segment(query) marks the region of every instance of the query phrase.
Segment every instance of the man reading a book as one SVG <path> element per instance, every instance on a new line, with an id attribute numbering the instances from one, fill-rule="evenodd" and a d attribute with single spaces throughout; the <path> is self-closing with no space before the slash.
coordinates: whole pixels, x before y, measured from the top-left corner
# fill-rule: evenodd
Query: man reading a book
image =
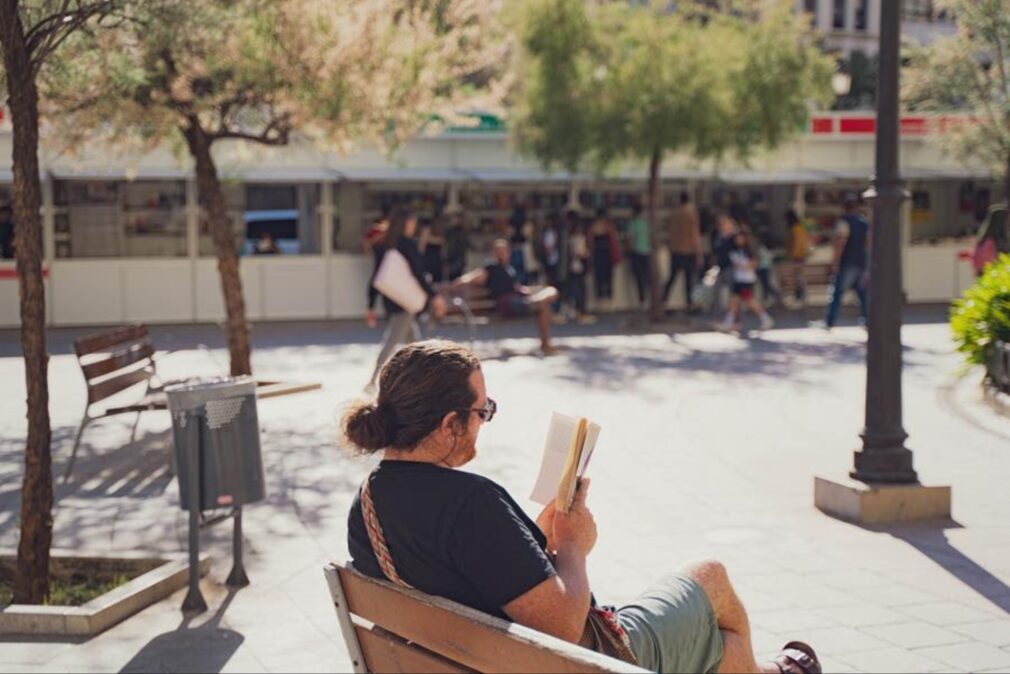
<path id="1" fill-rule="evenodd" d="M 518 274 L 510 262 L 511 254 L 509 242 L 503 239 L 494 241 L 492 249 L 492 262 L 483 268 L 474 270 L 463 275 L 456 283 L 456 287 L 471 285 L 486 287 L 500 314 L 506 318 L 518 318 L 536 315 L 541 342 L 542 351 L 547 354 L 555 352 L 550 340 L 550 306 L 558 300 L 559 296 L 557 289 L 550 287 L 535 288 L 523 285 L 518 282 Z"/>
<path id="2" fill-rule="evenodd" d="M 479 360 L 466 348 L 445 342 L 429 341 L 407 346 L 394 355 L 381 371 L 377 401 L 360 403 L 347 412 L 342 425 L 347 441 L 363 453 L 382 453 L 382 460 L 365 482 L 351 508 L 348 519 L 348 543 L 354 567 L 366 575 L 441 596 L 486 613 L 598 651 L 613 654 L 593 627 L 592 615 L 603 613 L 596 607 L 587 573 L 587 559 L 597 541 L 597 529 L 588 504 L 589 481 L 581 480 L 569 511 L 549 505 L 534 522 L 503 487 L 481 476 L 458 469 L 475 457 L 479 431 L 496 416 L 497 404 L 488 396 Z M 801 642 L 788 643 L 775 663 L 759 667 L 754 658 L 747 615 L 721 564 L 706 561 L 669 576 L 630 605 L 608 615 L 624 647 L 622 657 L 655 672 L 821 672 L 814 651 Z"/>

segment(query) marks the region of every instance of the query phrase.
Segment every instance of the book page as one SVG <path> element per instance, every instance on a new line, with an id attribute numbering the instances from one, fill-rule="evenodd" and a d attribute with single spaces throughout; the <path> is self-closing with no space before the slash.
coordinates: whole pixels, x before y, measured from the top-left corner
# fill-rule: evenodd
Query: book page
<path id="1" fill-rule="evenodd" d="M 558 413 L 553 413 L 547 433 L 540 471 L 532 492 L 530 499 L 535 502 L 545 506 L 554 501 L 561 478 L 564 471 L 567 457 L 573 433 L 577 430 L 578 419 Z"/>
<path id="2" fill-rule="evenodd" d="M 589 421 L 588 425 L 586 438 L 582 454 L 577 473 L 579 477 L 584 476 L 596 445 L 601 431 L 601 426 Z"/>

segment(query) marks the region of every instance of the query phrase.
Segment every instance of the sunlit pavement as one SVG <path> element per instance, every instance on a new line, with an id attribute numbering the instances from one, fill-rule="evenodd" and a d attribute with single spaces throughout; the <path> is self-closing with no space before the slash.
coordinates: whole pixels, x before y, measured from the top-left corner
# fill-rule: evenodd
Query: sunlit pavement
<path id="1" fill-rule="evenodd" d="M 591 502 L 601 533 L 589 567 L 594 591 L 609 604 L 629 600 L 653 579 L 694 558 L 713 557 L 724 561 L 751 615 L 757 649 L 766 656 L 794 637 L 812 643 L 830 671 L 1010 671 L 1010 419 L 998 416 L 981 402 L 978 371 L 963 371 L 945 326 L 927 315 L 904 329 L 906 425 L 922 481 L 953 486 L 954 521 L 869 530 L 831 520 L 812 507 L 813 475 L 845 476 L 862 422 L 865 332 L 856 326 L 827 332 L 795 326 L 742 338 L 708 332 L 650 330 L 614 317 L 595 327 L 560 329 L 561 354 L 542 359 L 530 325 L 483 328 L 479 334 L 489 392 L 500 404 L 500 415 L 482 431 L 479 456 L 470 468 L 500 481 L 526 506 L 551 410 L 590 416 L 604 428 L 592 468 Z M 204 588 L 212 610 L 191 621 L 183 621 L 180 593 L 83 644 L 0 640 L 0 671 L 348 671 L 349 666 L 321 570 L 326 561 L 345 557 L 345 512 L 372 460 L 354 457 L 338 446 L 337 424 L 342 405 L 361 392 L 373 366 L 378 336 L 354 325 L 317 324 L 256 325 L 254 367 L 261 377 L 322 382 L 323 390 L 259 403 L 269 498 L 246 510 L 247 567 L 253 584 L 231 596 L 222 585 L 230 567 L 228 523 L 203 534 L 216 564 Z M 185 550 L 186 521 L 169 468 L 168 414 L 146 413 L 131 445 L 132 415 L 99 422 L 88 429 L 72 482 L 57 487 L 55 546 L 89 552 Z M 16 546 L 23 429 L 23 379 L 16 332 L 1 332 L 0 342 L 0 547 Z M 61 475 L 84 403 L 84 385 L 67 345 L 81 331 L 54 331 L 51 376 L 55 471 Z M 155 329 L 158 346 L 176 350 L 161 361 L 167 377 L 220 373 L 225 361 L 220 332 L 211 325 Z"/>

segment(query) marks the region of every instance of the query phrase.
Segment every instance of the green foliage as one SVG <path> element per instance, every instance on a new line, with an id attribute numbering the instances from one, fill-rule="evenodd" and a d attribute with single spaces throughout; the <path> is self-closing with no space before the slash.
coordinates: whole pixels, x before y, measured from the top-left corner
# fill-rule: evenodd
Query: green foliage
<path id="1" fill-rule="evenodd" d="M 500 3 L 475 0 L 292 0 L 129 0 L 126 5 L 127 18 L 114 30 L 76 35 L 44 78 L 43 98 L 49 117 L 60 124 L 54 135 L 76 147 L 99 134 L 123 142 L 139 140 L 149 146 L 178 140 L 178 130 L 198 124 L 211 140 L 238 139 L 269 145 L 284 145 L 296 131 L 343 150 L 356 140 L 370 140 L 393 147 L 418 131 L 435 113 L 449 119 L 460 105 L 487 91 L 494 84 L 494 64 L 502 61 L 494 20 Z"/>
<path id="2" fill-rule="evenodd" d="M 1010 343 L 1010 255 L 1004 254 L 987 267 L 974 286 L 968 289 L 961 298 L 954 303 L 951 314 L 951 328 L 959 351 L 965 354 L 966 360 L 973 364 L 985 364 L 995 343 L 999 341 Z"/>
<path id="3" fill-rule="evenodd" d="M 760 148 L 776 146 L 803 128 L 811 102 L 829 101 L 832 64 L 817 48 L 808 25 L 792 11 L 791 2 L 738 2 L 724 11 L 685 1 L 672 10 L 664 3 L 585 3 L 578 0 L 529 0 L 522 24 L 522 54 L 514 129 L 521 150 L 536 157 L 548 168 L 557 163 L 571 170 L 588 163 L 599 169 L 622 159 L 640 160 L 681 150 L 697 158 L 719 159 L 730 154 L 745 159 Z"/>
<path id="4" fill-rule="evenodd" d="M 547 169 L 559 166 L 574 172 L 582 164 L 592 144 L 593 118 L 596 101 L 591 95 L 597 43 L 585 4 L 582 0 L 533 0 L 523 8 L 525 13 L 520 20 L 519 37 L 521 49 L 518 65 L 518 80 L 523 83 L 522 93 L 515 102 L 512 118 L 515 138 L 521 151 L 539 158 Z"/>
<path id="5" fill-rule="evenodd" d="M 1010 0 L 944 0 L 942 7 L 956 14 L 959 28 L 957 35 L 936 41 L 927 46 L 911 49 L 909 55 L 909 65 L 903 74 L 903 98 L 910 109 L 919 111 L 960 112 L 971 118 L 970 122 L 959 124 L 946 129 L 940 139 L 947 148 L 969 164 L 981 164 L 1001 174 L 1007 171 L 1010 154 Z"/>

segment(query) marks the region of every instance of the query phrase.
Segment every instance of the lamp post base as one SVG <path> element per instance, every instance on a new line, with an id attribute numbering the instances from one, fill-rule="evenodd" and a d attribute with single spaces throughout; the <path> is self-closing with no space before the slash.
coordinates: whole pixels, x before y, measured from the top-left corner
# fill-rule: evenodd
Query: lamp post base
<path id="1" fill-rule="evenodd" d="M 869 484 L 918 484 L 918 475 L 913 467 L 913 451 L 901 446 L 890 448 L 863 449 L 854 453 L 854 469 L 850 473 L 850 478 Z"/>
<path id="2" fill-rule="evenodd" d="M 824 513 L 839 519 L 861 525 L 873 525 L 922 520 L 951 518 L 951 488 L 947 486 L 926 486 L 919 484 L 867 484 L 852 479 L 834 480 L 815 476 L 815 506 Z"/>

